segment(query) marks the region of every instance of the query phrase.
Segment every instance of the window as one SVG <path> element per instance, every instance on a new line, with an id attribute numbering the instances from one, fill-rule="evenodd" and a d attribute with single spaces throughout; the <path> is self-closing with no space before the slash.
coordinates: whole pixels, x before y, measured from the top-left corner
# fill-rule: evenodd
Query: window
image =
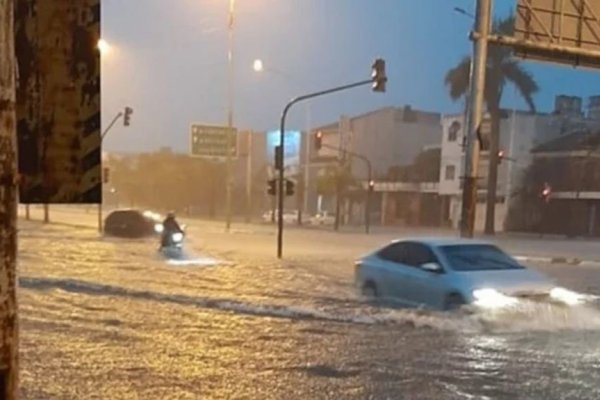
<path id="1" fill-rule="evenodd" d="M 520 266 L 517 261 L 495 246 L 482 244 L 483 245 L 454 245 L 442 246 L 441 249 L 450 264 L 451 268 L 457 271 L 475 271 L 500 270 L 523 269 L 524 267 Z"/>
<path id="2" fill-rule="evenodd" d="M 406 245 L 403 243 L 394 243 L 381 250 L 378 254 L 379 257 L 387 261 L 398 263 L 403 263 L 406 255 Z"/>
<path id="3" fill-rule="evenodd" d="M 396 243 L 388 246 L 379 252 L 379 257 L 387 261 L 388 261 L 409 266 L 418 267 L 427 263 L 439 263 L 437 258 L 433 252 L 426 246 L 420 243 L 406 242 Z"/>
<path id="4" fill-rule="evenodd" d="M 454 165 L 447 165 L 445 171 L 445 180 L 454 180 L 455 178 L 455 169 L 456 169 Z"/>
<path id="5" fill-rule="evenodd" d="M 428 263 L 439 263 L 436 256 L 434 254 L 428 247 L 422 244 L 418 243 L 407 243 L 406 246 L 407 251 L 407 255 L 404 259 L 404 264 L 416 267 L 418 267 Z"/>
<path id="6" fill-rule="evenodd" d="M 448 132 L 448 140 L 449 142 L 453 142 L 457 140 L 458 134 L 461 128 L 461 124 L 457 121 L 454 121 L 450 126 Z"/>

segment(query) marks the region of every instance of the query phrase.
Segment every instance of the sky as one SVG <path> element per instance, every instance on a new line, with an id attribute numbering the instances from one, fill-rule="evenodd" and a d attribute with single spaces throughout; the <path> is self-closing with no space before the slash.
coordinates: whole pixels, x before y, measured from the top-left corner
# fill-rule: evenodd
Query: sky
<path id="1" fill-rule="evenodd" d="M 306 105 L 293 108 L 288 119 L 290 128 L 303 129 L 335 122 L 343 115 L 353 116 L 382 107 L 410 105 L 417 109 L 447 113 L 462 111 L 462 103 L 451 101 L 443 81 L 446 72 L 472 51 L 468 36 L 473 20 L 454 11 L 455 6 L 474 13 L 474 0 L 236 0 L 234 39 L 234 125 L 242 130 L 266 131 L 277 128 L 281 112 L 287 100 L 297 95 L 370 78 L 372 61 L 379 56 L 386 60 L 388 83 L 386 93 L 374 93 L 366 86 L 312 100 Z M 102 122 L 106 127 L 115 115 L 127 105 L 134 109 L 130 127 L 117 124 L 106 138 L 105 150 L 130 152 L 151 151 L 167 146 L 177 151 L 188 152 L 190 124 L 226 125 L 227 111 L 227 24 L 228 0 L 102 0 L 102 37 L 110 43 L 111 49 L 102 59 Z M 533 74 L 541 89 L 535 98 L 538 111 L 551 111 L 557 93 L 586 97 L 600 93 L 600 72 L 532 62 L 523 63 Z M 494 17 L 505 17 L 515 8 L 515 0 L 495 0 Z M 510 88 L 505 91 L 504 107 L 526 108 L 524 104 Z M 252 69 L 253 61 L 258 58 L 263 61 L 266 70 L 258 74 Z"/>

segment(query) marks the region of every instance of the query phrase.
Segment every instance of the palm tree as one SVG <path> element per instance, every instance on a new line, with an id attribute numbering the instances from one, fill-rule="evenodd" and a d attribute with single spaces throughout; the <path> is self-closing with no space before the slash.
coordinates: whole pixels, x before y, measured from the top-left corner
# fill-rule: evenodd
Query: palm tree
<path id="1" fill-rule="evenodd" d="M 501 100 L 506 83 L 512 83 L 528 105 L 531 112 L 536 112 L 533 96 L 539 89 L 537 84 L 531 74 L 521 67 L 519 63 L 512 58 L 512 50 L 506 47 L 493 45 L 489 47 L 484 97 L 491 120 L 491 133 L 489 153 L 489 161 L 485 233 L 494 234 L 495 207 L 497 187 L 499 140 L 499 133 L 501 113 Z M 446 74 L 445 83 L 449 90 L 450 98 L 456 100 L 466 95 L 469 89 L 469 81 L 471 60 L 466 56 L 458 65 Z M 492 30 L 501 35 L 513 36 L 514 16 L 505 19 L 494 22 Z"/>

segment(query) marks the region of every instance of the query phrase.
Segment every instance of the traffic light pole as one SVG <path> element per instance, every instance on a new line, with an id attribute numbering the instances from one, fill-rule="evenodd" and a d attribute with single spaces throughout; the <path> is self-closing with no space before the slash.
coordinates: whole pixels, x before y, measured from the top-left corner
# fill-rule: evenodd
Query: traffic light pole
<path id="1" fill-rule="evenodd" d="M 103 141 L 106 136 L 115 124 L 120 118 L 124 116 L 124 112 L 119 111 L 115 116 L 107 128 L 102 132 L 101 137 L 101 144 Z M 103 231 L 103 205 L 101 200 L 98 205 L 98 230 L 101 235 Z M 101 176 L 101 188 L 103 187 L 104 181 L 104 176 Z M 131 110 L 130 108 L 126 108 L 126 110 Z M 126 119 L 126 123 L 128 123 L 127 118 Z"/>
<path id="2" fill-rule="evenodd" d="M 368 234 L 370 233 L 370 209 L 371 191 L 370 184 L 372 180 L 372 165 L 370 161 L 366 156 L 350 151 L 344 149 L 342 152 L 346 154 L 364 161 L 367 167 L 368 173 L 368 184 L 366 200 L 365 209 L 365 233 Z M 321 147 L 323 147 L 334 150 L 340 150 L 334 146 L 327 145 L 325 144 L 321 144 Z"/>
<path id="3" fill-rule="evenodd" d="M 278 191 L 278 224 L 277 247 L 277 257 L 281 259 L 283 252 L 283 217 L 284 197 L 285 161 L 284 157 L 285 151 L 285 121 L 288 113 L 293 105 L 302 101 L 321 96 L 362 86 L 373 83 L 373 79 L 368 79 L 351 84 L 337 87 L 296 97 L 286 104 L 282 113 L 280 129 L 280 141 L 279 145 L 280 157 Z"/>

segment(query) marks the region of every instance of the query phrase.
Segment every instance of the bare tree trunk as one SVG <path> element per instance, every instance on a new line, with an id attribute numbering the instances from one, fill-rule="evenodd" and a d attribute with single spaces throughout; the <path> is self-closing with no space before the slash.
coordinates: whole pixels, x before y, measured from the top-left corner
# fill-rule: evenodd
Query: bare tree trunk
<path id="1" fill-rule="evenodd" d="M 1 326 L 0 353 L 0 398 L 11 400 L 17 398 L 18 386 L 18 323 L 16 294 L 17 216 L 17 177 L 16 150 L 15 79 L 16 63 L 14 45 L 13 8 L 14 0 L 0 0 L 0 185 L 0 257 L 1 261 L 0 272 L 0 322 Z"/>
<path id="2" fill-rule="evenodd" d="M 491 110 L 491 132 L 489 154 L 489 158 L 488 177 L 487 188 L 486 209 L 485 228 L 484 232 L 489 235 L 495 235 L 495 217 L 496 205 L 499 157 L 498 159 L 500 136 L 500 110 L 496 108 Z"/>

